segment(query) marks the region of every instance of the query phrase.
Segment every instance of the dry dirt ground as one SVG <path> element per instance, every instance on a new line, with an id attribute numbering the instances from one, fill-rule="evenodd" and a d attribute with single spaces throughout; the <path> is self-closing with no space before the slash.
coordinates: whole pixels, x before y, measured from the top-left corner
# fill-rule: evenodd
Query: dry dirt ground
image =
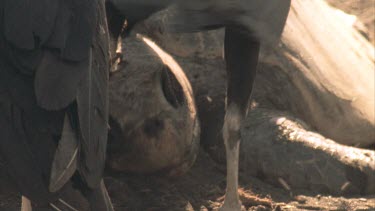
<path id="1" fill-rule="evenodd" d="M 175 178 L 165 178 L 162 176 L 133 175 L 110 172 L 110 176 L 106 176 L 106 183 L 116 209 L 120 211 L 153 211 L 214 210 L 221 205 L 225 191 L 225 166 L 215 163 L 205 152 L 201 151 L 197 161 L 191 170 L 185 175 Z M 281 187 L 275 187 L 262 182 L 260 178 L 247 177 L 240 175 L 241 198 L 246 209 L 247 210 L 340 210 L 344 211 L 359 210 L 375 211 L 375 195 L 366 196 L 336 197 L 298 190 L 287 191 Z M 0 194 L 0 211 L 6 211 L 19 210 L 20 202 L 19 197 L 15 193 Z M 354 14 L 359 14 L 357 8 L 372 6 L 374 5 L 374 0 L 352 0 L 353 4 L 346 3 L 340 4 L 344 1 L 336 0 L 330 0 L 338 7 Z M 374 14 L 369 14 L 365 19 L 366 25 L 370 23 L 370 29 L 373 29 Z M 373 35 L 368 36 L 373 39 Z"/>
<path id="2" fill-rule="evenodd" d="M 113 172 L 108 173 L 112 176 L 106 176 L 106 183 L 115 207 L 117 211 L 195 211 L 216 210 L 222 203 L 225 190 L 225 175 L 224 166 L 216 164 L 205 152 L 201 151 L 197 161 L 191 170 L 187 174 L 177 178 L 166 178 L 156 175 L 149 176 L 145 175 L 138 175 L 120 174 Z M 274 187 L 262 182 L 259 178 L 247 177 L 240 175 L 241 197 L 243 204 L 247 211 L 254 210 L 288 210 L 292 211 L 297 210 L 314 210 L 353 211 L 357 210 L 368 211 L 375 210 L 375 196 L 366 196 L 336 197 L 298 190 L 287 191 L 280 187 Z M 0 211 L 6 211 L 19 210 L 19 197 L 14 194 L 10 194 L 0 196 Z"/>
<path id="3" fill-rule="evenodd" d="M 201 151 L 198 160 L 191 170 L 186 175 L 173 179 L 169 179 L 158 176 L 122 175 L 116 175 L 116 177 L 107 178 L 107 185 L 115 206 L 119 210 L 140 210 L 159 211 L 168 210 L 173 211 L 214 210 L 220 206 L 222 202 L 225 189 L 225 171 L 224 167 L 215 163 L 205 152 Z M 357 210 L 375 210 L 375 196 L 354 196 L 349 198 L 326 196 L 300 190 L 287 191 L 282 188 L 274 187 L 264 183 L 259 178 L 246 177 L 240 174 L 241 198 L 246 210 L 340 210 L 344 211 Z"/>

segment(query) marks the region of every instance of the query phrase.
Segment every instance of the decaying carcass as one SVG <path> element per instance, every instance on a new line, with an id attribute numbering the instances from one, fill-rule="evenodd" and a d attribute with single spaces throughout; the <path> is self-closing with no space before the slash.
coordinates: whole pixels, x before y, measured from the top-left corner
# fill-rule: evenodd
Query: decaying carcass
<path id="1" fill-rule="evenodd" d="M 124 62 L 119 64 L 116 71 L 111 74 L 109 83 L 110 115 L 110 127 L 108 149 L 108 163 L 111 170 L 139 173 L 162 173 L 171 176 L 179 175 L 187 171 L 196 159 L 199 149 L 200 128 L 191 86 L 184 73 L 174 59 L 154 44 L 145 38 L 128 37 L 124 41 L 125 48 L 123 58 Z"/>

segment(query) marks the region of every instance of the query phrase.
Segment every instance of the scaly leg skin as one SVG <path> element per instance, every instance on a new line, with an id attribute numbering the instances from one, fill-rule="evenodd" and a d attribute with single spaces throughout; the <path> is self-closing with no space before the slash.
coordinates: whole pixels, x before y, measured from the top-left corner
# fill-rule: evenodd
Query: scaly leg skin
<path id="1" fill-rule="evenodd" d="M 260 46 L 260 44 L 258 40 L 251 36 L 251 33 L 245 29 L 238 27 L 226 27 L 225 36 L 225 45 L 224 49 L 225 53 L 225 59 L 227 67 L 227 75 L 228 79 L 227 84 L 227 104 L 223 130 L 223 137 L 226 147 L 227 169 L 227 188 L 224 203 L 220 210 L 221 211 L 240 211 L 242 206 L 239 198 L 238 189 L 238 178 L 239 156 L 239 151 L 241 135 L 240 130 L 242 122 L 246 115 L 249 100 L 255 78 Z"/>
<path id="2" fill-rule="evenodd" d="M 239 198 L 238 191 L 238 176 L 239 156 L 240 134 L 240 130 L 242 119 L 242 115 L 239 111 L 239 109 L 236 105 L 232 104 L 227 109 L 224 122 L 223 131 L 223 136 L 226 149 L 227 171 L 227 187 L 225 199 L 224 204 L 220 209 L 220 211 L 237 211 L 241 210 L 241 202 Z"/>

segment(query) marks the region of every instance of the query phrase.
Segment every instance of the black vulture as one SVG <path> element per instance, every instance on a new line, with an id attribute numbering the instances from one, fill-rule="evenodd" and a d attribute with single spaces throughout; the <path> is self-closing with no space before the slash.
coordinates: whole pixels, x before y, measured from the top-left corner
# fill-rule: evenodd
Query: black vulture
<path id="1" fill-rule="evenodd" d="M 111 203 L 102 179 L 104 169 L 108 126 L 108 100 L 107 93 L 109 52 L 108 47 L 108 36 L 105 15 L 104 0 L 0 0 L 0 160 L 5 166 L 10 178 L 18 192 L 31 202 L 31 206 L 38 210 L 82 210 L 91 207 L 92 210 L 113 210 Z M 80 202 L 69 202 L 78 200 L 76 195 L 84 198 L 86 207 Z M 22 207 L 27 210 L 32 208 Z"/>
<path id="2" fill-rule="evenodd" d="M 256 73 L 260 46 L 275 47 L 281 35 L 289 12 L 291 1 L 287 0 L 107 0 L 108 25 L 113 40 L 116 40 L 122 26 L 122 21 L 126 18 L 129 31 L 134 24 L 148 17 L 153 13 L 165 8 L 172 9 L 172 14 L 165 23 L 168 31 L 175 32 L 195 32 L 220 28 L 225 28 L 224 50 L 228 80 L 227 85 L 226 112 L 223 129 L 223 136 L 226 147 L 227 167 L 227 187 L 225 200 L 221 210 L 226 211 L 236 211 L 241 209 L 241 204 L 238 193 L 238 177 L 239 147 L 241 136 L 240 129 L 242 121 L 247 113 L 248 103 L 251 93 Z"/>

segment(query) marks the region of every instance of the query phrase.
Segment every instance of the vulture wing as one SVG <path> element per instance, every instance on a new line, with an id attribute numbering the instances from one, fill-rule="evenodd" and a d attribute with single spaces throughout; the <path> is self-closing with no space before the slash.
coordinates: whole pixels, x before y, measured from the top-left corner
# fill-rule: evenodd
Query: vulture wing
<path id="1" fill-rule="evenodd" d="M 92 188 L 99 188 L 104 167 L 107 133 L 107 114 L 108 50 L 106 36 L 103 32 L 105 27 L 104 18 L 97 18 L 98 0 L 0 0 L 0 155 L 8 169 L 11 176 L 23 195 L 35 202 L 44 202 L 55 196 L 48 191 L 50 183 L 53 190 L 57 189 L 62 186 L 72 173 L 70 160 L 78 160 L 77 167 L 83 176 L 83 180 Z M 61 151 L 65 148 L 69 148 L 68 158 L 59 163 L 55 161 L 63 159 Z M 78 140 L 78 157 L 73 148 Z"/>

